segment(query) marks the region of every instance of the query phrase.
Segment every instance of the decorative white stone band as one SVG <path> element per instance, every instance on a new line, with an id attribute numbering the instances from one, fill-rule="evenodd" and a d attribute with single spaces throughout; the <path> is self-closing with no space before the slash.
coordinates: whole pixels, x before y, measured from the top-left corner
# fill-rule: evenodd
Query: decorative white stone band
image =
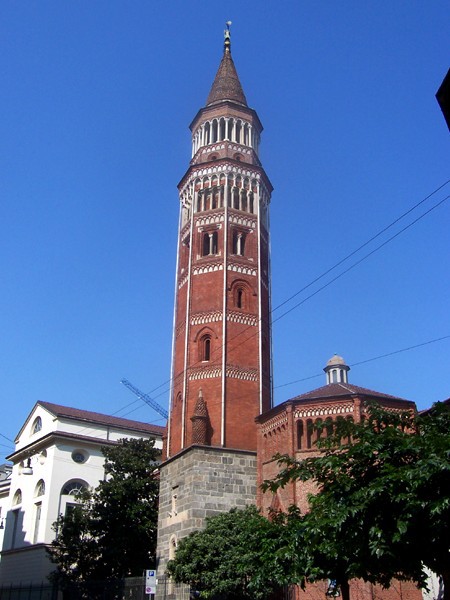
<path id="1" fill-rule="evenodd" d="M 202 274 L 218 271 L 222 271 L 223 269 L 223 264 L 221 263 L 211 263 L 200 266 L 197 266 L 193 267 L 192 272 L 193 275 L 197 275 Z"/>
<path id="2" fill-rule="evenodd" d="M 250 218 L 246 216 L 243 216 L 235 214 L 231 212 L 234 209 L 230 209 L 229 220 L 229 222 L 233 223 L 253 229 L 257 228 L 256 227 L 256 219 Z"/>
<path id="3" fill-rule="evenodd" d="M 200 168 L 195 170 L 190 174 L 189 181 L 198 177 L 202 177 L 206 175 L 210 175 L 216 173 L 235 173 L 239 174 L 243 176 L 251 177 L 255 179 L 260 180 L 261 176 L 259 171 L 252 171 L 242 165 L 238 167 L 236 165 L 229 163 L 222 164 L 212 167 Z"/>
<path id="4" fill-rule="evenodd" d="M 286 413 L 281 414 L 283 415 L 279 415 L 275 418 L 264 424 L 260 431 L 265 434 L 271 432 L 272 430 L 276 430 L 279 427 L 285 425 L 288 421 Z"/>
<path id="5" fill-rule="evenodd" d="M 238 312 L 229 312 L 227 315 L 227 321 L 240 323 L 251 326 L 257 326 L 258 320 L 256 316 Z"/>
<path id="6" fill-rule="evenodd" d="M 188 280 L 188 276 L 187 274 L 179 281 L 178 285 L 178 289 L 179 289 L 185 285 Z"/>
<path id="7" fill-rule="evenodd" d="M 222 371 L 221 367 L 199 367 L 195 368 L 191 368 L 189 371 L 189 380 L 196 380 L 221 377 Z"/>
<path id="8" fill-rule="evenodd" d="M 181 334 L 180 333 L 184 331 L 185 327 L 185 323 L 183 321 L 181 324 L 176 327 L 175 333 L 175 337 L 177 337 Z"/>
<path id="9" fill-rule="evenodd" d="M 201 153 L 204 155 L 214 151 L 218 151 L 225 148 L 225 144 L 223 143 L 215 145 L 206 147 L 203 148 Z"/>
<path id="10" fill-rule="evenodd" d="M 229 147 L 231 150 L 244 154 L 250 155 L 252 151 L 251 149 L 241 146 L 236 145 L 234 144 L 230 144 Z"/>
<path id="11" fill-rule="evenodd" d="M 191 317 L 190 322 L 191 325 L 205 324 L 206 323 L 222 321 L 222 311 L 211 311 L 209 312 L 205 312 L 193 314 Z"/>
<path id="12" fill-rule="evenodd" d="M 228 366 L 226 368 L 226 376 L 232 378 L 239 379 L 247 381 L 258 381 L 258 369 L 243 369 L 238 367 Z"/>
<path id="13" fill-rule="evenodd" d="M 242 265 L 229 263 L 227 268 L 231 271 L 241 273 L 243 274 L 256 276 L 257 274 L 257 269 L 253 267 L 254 268 L 247 267 Z"/>
<path id="14" fill-rule="evenodd" d="M 224 220 L 224 216 L 223 212 L 219 214 L 211 214 L 209 215 L 196 218 L 196 223 L 194 224 L 198 227 L 199 227 L 212 224 L 219 224 L 223 222 Z"/>
<path id="15" fill-rule="evenodd" d="M 336 415 L 349 414 L 353 413 L 354 409 L 354 404 L 349 404 L 333 405 L 329 404 L 331 405 L 320 407 L 314 408 L 296 409 L 294 412 L 294 417 L 297 418 L 328 416 Z"/>

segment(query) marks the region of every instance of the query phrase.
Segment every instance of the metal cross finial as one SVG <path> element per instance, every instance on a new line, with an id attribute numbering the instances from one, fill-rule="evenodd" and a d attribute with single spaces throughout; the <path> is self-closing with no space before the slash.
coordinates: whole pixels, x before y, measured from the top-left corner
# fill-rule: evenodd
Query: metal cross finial
<path id="1" fill-rule="evenodd" d="M 230 28 L 230 27 L 232 23 L 231 21 L 227 21 L 226 24 L 226 29 L 224 32 L 224 49 L 226 50 L 230 50 L 231 45 Z"/>

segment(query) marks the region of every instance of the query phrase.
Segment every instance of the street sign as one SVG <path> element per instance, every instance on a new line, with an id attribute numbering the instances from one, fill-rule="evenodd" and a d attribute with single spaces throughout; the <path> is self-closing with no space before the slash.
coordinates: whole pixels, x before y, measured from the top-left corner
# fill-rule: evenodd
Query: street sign
<path id="1" fill-rule="evenodd" d="M 154 570 L 146 570 L 145 575 L 145 593 L 148 594 L 156 594 L 156 582 L 157 584 L 156 575 L 156 571 Z"/>

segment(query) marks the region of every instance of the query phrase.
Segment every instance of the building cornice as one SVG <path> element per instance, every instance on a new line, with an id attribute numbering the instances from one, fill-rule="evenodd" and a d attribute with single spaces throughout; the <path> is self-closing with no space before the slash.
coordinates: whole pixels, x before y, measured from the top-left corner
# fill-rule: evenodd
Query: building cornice
<path id="1" fill-rule="evenodd" d="M 32 455 L 48 447 L 58 441 L 67 441 L 85 443 L 101 447 L 104 446 L 113 446 L 118 444 L 118 441 L 96 437 L 88 436 L 62 431 L 53 431 L 34 441 L 33 441 L 6 457 L 9 460 L 15 463 Z"/>

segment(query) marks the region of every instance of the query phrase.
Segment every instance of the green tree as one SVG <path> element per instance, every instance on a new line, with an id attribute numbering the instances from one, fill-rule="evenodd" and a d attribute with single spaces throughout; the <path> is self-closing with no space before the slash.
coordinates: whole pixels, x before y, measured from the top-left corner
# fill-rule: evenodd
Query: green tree
<path id="1" fill-rule="evenodd" d="M 79 504 L 53 524 L 57 535 L 48 551 L 51 559 L 57 566 L 50 578 L 62 586 L 73 582 L 80 583 L 95 580 L 120 579 L 126 576 L 141 575 L 144 569 L 151 567 L 155 563 L 159 481 L 156 471 L 160 454 L 152 440 L 134 439 L 123 439 L 115 446 L 102 448 L 105 458 L 105 478 L 94 491 L 80 493 Z"/>
<path id="2" fill-rule="evenodd" d="M 200 598 L 225 598 L 229 600 L 247 599 L 260 600 L 270 597 L 271 593 L 286 581 L 285 573 L 289 564 L 291 573 L 294 567 L 291 563 L 290 553 L 293 547 L 292 543 L 287 543 L 290 529 L 287 524 L 296 518 L 296 514 L 288 515 L 278 515 L 271 521 L 262 516 L 256 508 L 252 506 L 241 510 L 233 509 L 229 512 L 207 518 L 205 529 L 194 532 L 179 542 L 174 560 L 168 562 L 167 572 L 177 582 L 185 583 L 200 592 Z"/>
<path id="3" fill-rule="evenodd" d="M 309 498 L 310 510 L 302 522 L 301 537 L 310 559 L 302 564 L 307 580 L 333 578 L 341 586 L 344 600 L 349 597 L 349 579 L 358 578 L 388 587 L 393 579 L 415 581 L 420 588 L 426 585 L 425 565 L 443 577 L 445 589 L 445 600 L 450 600 L 450 566 L 449 561 L 450 537 L 450 406 L 438 403 L 424 415 L 416 416 L 409 412 L 402 414 L 371 407 L 367 418 L 361 424 L 343 420 L 337 423 L 333 434 L 317 443 L 322 450 L 319 455 L 299 461 L 287 456 L 277 456 L 282 469 L 275 481 L 266 481 L 263 487 L 275 491 L 289 482 L 315 480 L 319 491 Z"/>

